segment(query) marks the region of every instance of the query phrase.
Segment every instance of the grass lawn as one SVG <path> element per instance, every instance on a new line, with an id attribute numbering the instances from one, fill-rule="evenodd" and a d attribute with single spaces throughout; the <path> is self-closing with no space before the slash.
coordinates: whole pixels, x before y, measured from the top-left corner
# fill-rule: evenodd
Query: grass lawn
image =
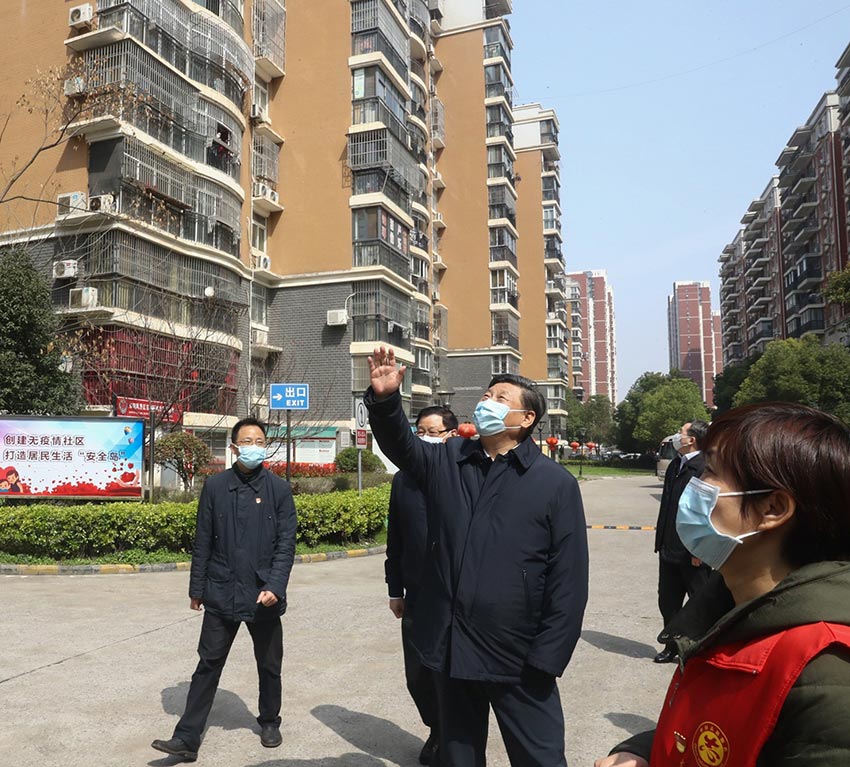
<path id="1" fill-rule="evenodd" d="M 592 463 L 585 463 L 582 469 L 582 478 L 620 477 L 639 476 L 655 477 L 655 472 L 649 469 L 629 468 L 612 467 L 596 465 Z M 579 475 L 579 466 L 570 464 L 564 467 L 577 478 Z"/>
<path id="2" fill-rule="evenodd" d="M 23 555 L 14 555 L 0 552 L 0 564 L 37 565 L 68 565 L 141 564 L 185 562 L 190 560 L 191 556 L 185 553 L 162 550 L 151 552 L 136 549 L 90 559 L 78 558 L 61 560 Z M 312 547 L 302 543 L 296 544 L 296 554 L 300 555 L 369 548 L 386 544 L 387 535 L 386 527 L 373 536 L 355 543 L 344 544 L 332 543 L 322 543 Z"/>

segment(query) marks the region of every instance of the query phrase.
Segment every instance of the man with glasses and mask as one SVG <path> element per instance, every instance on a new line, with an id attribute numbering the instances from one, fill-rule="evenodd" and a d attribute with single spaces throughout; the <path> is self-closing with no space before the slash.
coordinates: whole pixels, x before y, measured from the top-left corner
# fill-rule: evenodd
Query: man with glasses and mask
<path id="1" fill-rule="evenodd" d="M 236 460 L 231 468 L 206 480 L 199 500 L 195 540 L 193 545 L 189 589 L 191 610 L 205 609 L 198 648 L 200 659 L 191 681 L 185 709 L 170 740 L 154 740 L 152 748 L 188 761 L 195 761 L 203 732 L 229 650 L 242 622 L 246 624 L 252 638 L 259 679 L 259 722 L 261 745 L 272 748 L 280 745 L 281 672 L 283 651 L 281 617 L 286 608 L 286 591 L 294 559 L 296 532 L 296 512 L 289 484 L 264 468 L 267 435 L 263 424 L 255 418 L 245 418 L 232 427 L 230 448 Z"/>
<path id="2" fill-rule="evenodd" d="M 420 763 L 434 767 L 439 763 L 436 756 L 438 724 L 437 699 L 432 670 L 422 665 L 412 645 L 412 631 L 427 543 L 426 499 L 412 475 L 400 470 L 393 479 L 389 507 L 385 571 L 389 597 L 389 608 L 397 619 L 401 619 L 402 641 L 407 688 L 418 710 L 422 721 L 431 730 L 419 756 Z M 423 441 L 435 444 L 443 443 L 450 437 L 457 436 L 457 419 L 449 408 L 436 405 L 424 408 L 417 417 L 415 434 Z"/>
<path id="3" fill-rule="evenodd" d="M 454 439 L 431 445 L 413 435 L 404 412 L 399 390 L 406 368 L 397 366 L 393 350 L 378 347 L 369 359 L 371 385 L 364 398 L 374 435 L 385 455 L 414 478 L 427 497 L 428 531 L 427 549 L 413 630 L 413 644 L 423 664 L 434 671 L 439 705 L 439 763 L 453 767 L 478 767 L 485 764 L 490 709 L 495 713 L 510 762 L 515 767 L 566 767 L 563 711 L 555 678 L 564 672 L 580 635 L 588 587 L 587 532 L 577 481 L 560 464 L 545 457 L 532 439 L 533 429 L 545 412 L 545 400 L 532 381 L 514 374 L 494 375 L 472 415 L 480 439 Z"/>
<path id="4" fill-rule="evenodd" d="M 691 478 L 700 477 L 706 463 L 700 448 L 708 430 L 706 421 L 696 420 L 684 424 L 678 433 L 673 436 L 673 445 L 678 453 L 666 470 L 656 529 L 655 552 L 659 554 L 658 603 L 665 627 L 672 620 L 682 607 L 686 596 L 691 597 L 699 587 L 703 585 L 710 575 L 711 569 L 693 557 L 683 544 L 676 530 L 676 522 L 679 500 Z M 653 659 L 655 663 L 675 662 L 678 657 L 674 641 L 670 639 L 666 646 Z"/>

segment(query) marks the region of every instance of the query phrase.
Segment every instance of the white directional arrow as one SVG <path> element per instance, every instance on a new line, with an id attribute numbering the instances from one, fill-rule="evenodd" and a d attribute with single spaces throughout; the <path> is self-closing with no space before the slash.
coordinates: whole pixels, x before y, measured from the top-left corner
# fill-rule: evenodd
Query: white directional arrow
<path id="1" fill-rule="evenodd" d="M 281 400 L 283 399 L 283 395 L 279 393 L 276 393 L 273 397 L 274 400 Z"/>

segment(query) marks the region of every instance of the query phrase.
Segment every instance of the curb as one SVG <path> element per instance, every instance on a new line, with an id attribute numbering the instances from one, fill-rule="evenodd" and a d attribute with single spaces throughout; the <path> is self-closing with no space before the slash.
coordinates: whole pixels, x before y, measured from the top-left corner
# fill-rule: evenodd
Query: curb
<path id="1" fill-rule="evenodd" d="M 0 564 L 0 575 L 86 575 L 131 574 L 158 572 L 190 571 L 190 562 L 178 562 L 176 563 L 158 563 L 134 565 L 130 564 L 76 565 L 26 565 Z M 313 554 L 295 555 L 294 564 L 314 563 L 340 559 L 347 559 L 382 554 L 386 552 L 386 546 L 382 545 L 368 548 L 345 550 Z"/>

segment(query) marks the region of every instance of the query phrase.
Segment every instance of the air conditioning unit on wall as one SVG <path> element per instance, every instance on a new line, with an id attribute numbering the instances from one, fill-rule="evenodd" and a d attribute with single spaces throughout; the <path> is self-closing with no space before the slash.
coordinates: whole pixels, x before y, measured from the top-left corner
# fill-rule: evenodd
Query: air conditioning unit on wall
<path id="1" fill-rule="evenodd" d="M 78 260 L 64 260 L 62 261 L 58 261 L 53 264 L 52 274 L 54 279 L 66 279 L 78 277 Z"/>
<path id="2" fill-rule="evenodd" d="M 69 8 L 69 26 L 76 29 L 87 29 L 91 27 L 94 16 L 94 10 L 91 3 L 87 3 Z"/>
<path id="3" fill-rule="evenodd" d="M 89 201 L 89 210 L 93 212 L 108 213 L 114 212 L 115 208 L 115 197 L 111 194 L 101 194 L 103 195 L 92 196 Z"/>
<path id="4" fill-rule="evenodd" d="M 271 270 L 271 260 L 270 256 L 263 254 L 255 255 L 254 260 L 255 268 L 258 269 L 267 271 Z"/>
<path id="5" fill-rule="evenodd" d="M 70 98 L 77 97 L 84 95 L 86 91 L 86 82 L 84 77 L 80 76 L 75 76 L 69 78 L 64 81 L 63 90 L 65 96 Z"/>
<path id="6" fill-rule="evenodd" d="M 267 109 L 266 109 L 256 103 L 251 105 L 251 119 L 258 123 L 269 123 L 270 121 Z"/>
<path id="7" fill-rule="evenodd" d="M 344 326 L 348 324 L 348 317 L 346 309 L 339 310 L 327 310 L 326 325 L 333 327 Z"/>
<path id="8" fill-rule="evenodd" d="M 88 208 L 87 203 L 87 196 L 85 192 L 80 191 L 58 194 L 57 201 L 57 217 L 73 215 L 79 215 L 87 212 Z"/>
<path id="9" fill-rule="evenodd" d="M 86 309 L 98 306 L 98 289 L 91 287 L 83 287 L 81 288 L 74 288 L 69 291 L 69 307 L 75 309 Z"/>

